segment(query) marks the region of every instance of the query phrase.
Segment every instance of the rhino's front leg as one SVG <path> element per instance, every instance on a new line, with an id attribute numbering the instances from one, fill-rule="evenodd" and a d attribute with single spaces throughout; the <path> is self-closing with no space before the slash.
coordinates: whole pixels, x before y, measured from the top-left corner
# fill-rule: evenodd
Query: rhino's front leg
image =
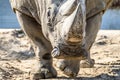
<path id="1" fill-rule="evenodd" d="M 92 45 L 94 42 L 98 32 L 100 28 L 102 17 L 103 13 L 101 12 L 96 15 L 91 17 L 92 18 L 87 19 L 86 33 L 86 40 L 85 47 L 88 52 L 89 52 L 88 59 L 84 60 L 81 61 L 81 67 L 86 68 L 93 67 L 95 63 L 95 62 L 92 58 L 91 60 L 90 54 L 90 50 L 92 46 Z"/>
<path id="2" fill-rule="evenodd" d="M 60 69 L 62 72 L 63 70 L 63 73 L 72 78 L 76 77 L 80 69 L 80 60 L 76 59 L 71 59 L 73 60 L 69 59 L 59 59 L 56 64 L 56 67 Z"/>
<path id="3" fill-rule="evenodd" d="M 33 80 L 38 80 L 42 78 L 42 79 L 45 78 L 49 78 L 56 77 L 57 75 L 57 73 L 55 69 L 53 68 L 52 63 L 52 58 L 50 53 L 52 49 L 50 44 L 44 37 L 42 33 L 42 32 L 40 24 L 38 24 L 34 18 L 28 16 L 17 11 L 16 10 L 16 14 L 21 27 L 22 27 L 24 31 L 27 35 L 32 41 L 35 46 L 34 45 L 34 49 L 36 56 L 36 61 L 35 66 L 32 67 L 34 67 L 31 73 L 33 74 L 32 79 Z"/>

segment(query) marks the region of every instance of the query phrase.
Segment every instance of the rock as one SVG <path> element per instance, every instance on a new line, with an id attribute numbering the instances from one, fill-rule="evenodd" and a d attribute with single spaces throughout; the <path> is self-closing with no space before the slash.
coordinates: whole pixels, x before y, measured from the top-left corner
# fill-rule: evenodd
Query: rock
<path id="1" fill-rule="evenodd" d="M 25 36 L 24 32 L 22 31 L 24 30 L 19 29 L 21 30 L 14 30 L 12 34 L 12 36 L 14 36 L 18 38 L 21 38 Z"/>

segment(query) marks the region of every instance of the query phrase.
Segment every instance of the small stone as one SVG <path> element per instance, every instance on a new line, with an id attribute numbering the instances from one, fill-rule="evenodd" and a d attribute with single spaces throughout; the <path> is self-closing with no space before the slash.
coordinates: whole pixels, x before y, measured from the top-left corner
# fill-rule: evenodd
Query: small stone
<path id="1" fill-rule="evenodd" d="M 4 77 L 0 76 L 0 80 L 3 80 L 3 78 Z"/>
<path id="2" fill-rule="evenodd" d="M 107 74 L 103 74 L 102 73 L 101 78 L 106 79 L 107 78 Z"/>

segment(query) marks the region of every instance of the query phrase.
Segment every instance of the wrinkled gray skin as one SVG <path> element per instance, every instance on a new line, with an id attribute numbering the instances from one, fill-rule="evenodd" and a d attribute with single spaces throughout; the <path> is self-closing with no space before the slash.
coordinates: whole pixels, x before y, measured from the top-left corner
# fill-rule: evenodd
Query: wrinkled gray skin
<path id="1" fill-rule="evenodd" d="M 52 63 L 52 57 L 60 59 L 59 60 L 57 64 L 56 62 L 56 66 L 62 70 L 65 74 L 71 77 L 76 77 L 79 71 L 80 63 L 81 60 L 81 66 L 84 67 L 91 67 L 94 65 L 94 61 L 90 57 L 90 49 L 95 39 L 101 23 L 101 19 L 104 12 L 112 1 L 113 0 L 11 0 L 10 2 L 13 9 L 17 16 L 20 25 L 24 31 L 32 41 L 34 45 L 34 49 L 36 56 L 36 65 L 32 72 L 31 72 L 33 75 L 32 79 L 35 80 L 43 78 L 49 78 L 56 77 L 57 73 L 55 69 L 53 68 Z"/>

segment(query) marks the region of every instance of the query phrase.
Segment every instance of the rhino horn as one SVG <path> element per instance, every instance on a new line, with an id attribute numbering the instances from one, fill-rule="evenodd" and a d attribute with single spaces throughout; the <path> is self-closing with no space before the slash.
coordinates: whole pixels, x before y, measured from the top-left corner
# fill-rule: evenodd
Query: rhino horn
<path id="1" fill-rule="evenodd" d="M 62 16 L 67 16 L 71 14 L 71 12 L 72 14 L 75 9 L 76 9 L 77 5 L 77 1 L 79 0 L 69 0 L 67 1 L 60 7 L 59 12 Z"/>
<path id="2" fill-rule="evenodd" d="M 62 38 L 66 40 L 65 41 L 69 42 L 73 42 L 78 43 L 79 42 L 80 43 L 85 35 L 85 31 L 86 21 L 85 22 L 86 18 L 86 17 L 85 13 L 86 15 L 85 11 L 85 1 L 83 5 L 83 3 L 79 3 L 76 8 L 74 12 L 69 16 L 65 19 L 62 27 L 61 34 Z"/>

